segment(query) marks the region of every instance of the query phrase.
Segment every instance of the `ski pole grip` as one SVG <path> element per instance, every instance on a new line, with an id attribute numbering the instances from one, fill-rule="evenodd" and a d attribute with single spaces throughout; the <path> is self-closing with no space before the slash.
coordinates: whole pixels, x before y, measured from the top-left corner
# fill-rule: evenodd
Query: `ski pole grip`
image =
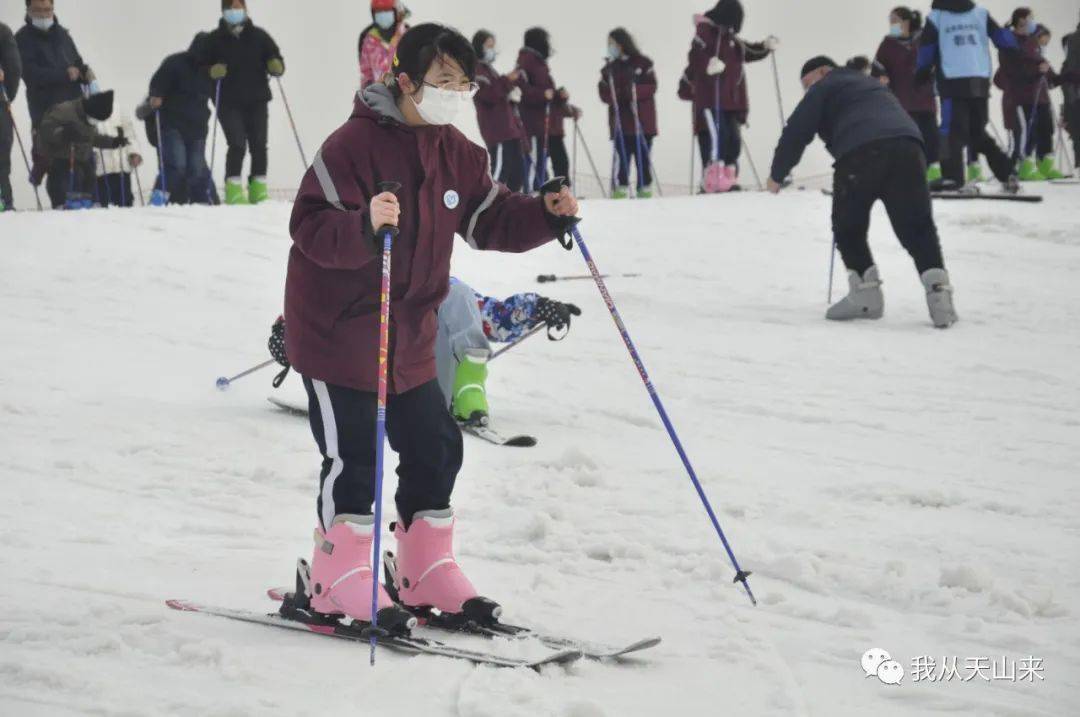
<path id="1" fill-rule="evenodd" d="M 541 275 L 537 276 L 537 282 L 542 284 L 547 283 L 552 283 L 557 281 L 556 275 Z"/>
<path id="2" fill-rule="evenodd" d="M 379 194 L 388 192 L 396 195 L 403 185 L 399 182 L 395 181 L 383 181 L 378 183 Z M 387 233 L 391 234 L 392 238 L 396 239 L 400 232 L 398 227 L 387 225 L 383 225 L 377 230 L 376 235 L 383 238 Z"/>

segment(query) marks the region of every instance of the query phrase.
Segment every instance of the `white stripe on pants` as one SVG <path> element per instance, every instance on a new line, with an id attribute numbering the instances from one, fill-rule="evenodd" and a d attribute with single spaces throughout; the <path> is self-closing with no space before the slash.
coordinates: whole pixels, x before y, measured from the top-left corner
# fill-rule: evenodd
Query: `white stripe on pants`
<path id="1" fill-rule="evenodd" d="M 324 531 L 330 530 L 336 516 L 336 509 L 333 496 L 334 487 L 345 466 L 341 458 L 339 452 L 337 427 L 332 404 L 325 382 L 317 380 L 312 380 L 318 403 L 323 427 L 323 435 L 326 448 L 326 456 L 332 459 L 332 467 L 322 486 L 322 512 L 321 517 Z"/>

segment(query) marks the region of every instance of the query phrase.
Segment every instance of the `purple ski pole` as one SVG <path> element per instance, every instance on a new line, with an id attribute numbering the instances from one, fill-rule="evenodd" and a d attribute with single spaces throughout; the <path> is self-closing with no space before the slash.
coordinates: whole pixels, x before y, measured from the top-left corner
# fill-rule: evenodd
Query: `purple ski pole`
<path id="1" fill-rule="evenodd" d="M 742 584 L 753 605 L 758 605 L 748 582 L 751 573 L 742 569 L 735 555 L 670 419 L 623 321 L 577 226 L 572 229 L 572 235 L 580 250 L 609 311 L 666 429 L 717 534 L 736 572 L 733 582 Z"/>

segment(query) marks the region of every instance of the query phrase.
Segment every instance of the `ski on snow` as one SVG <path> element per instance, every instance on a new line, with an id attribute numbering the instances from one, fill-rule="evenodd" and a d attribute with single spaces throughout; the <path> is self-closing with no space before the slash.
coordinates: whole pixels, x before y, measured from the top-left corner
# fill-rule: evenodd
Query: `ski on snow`
<path id="1" fill-rule="evenodd" d="M 432 613 L 422 616 L 418 615 L 419 626 L 446 632 L 491 638 L 518 640 L 532 639 L 551 649 L 580 655 L 591 660 L 610 660 L 620 658 L 655 647 L 661 643 L 661 638 L 655 637 L 641 639 L 622 646 L 608 646 L 575 639 L 542 634 L 529 628 L 496 622 L 492 625 L 483 625 L 464 619 Z M 277 602 L 284 602 L 292 591 L 286 587 L 267 590 L 268 597 Z"/>
<path id="2" fill-rule="evenodd" d="M 469 662 L 474 664 L 498 667 L 539 669 L 548 665 L 563 665 L 575 662 L 584 656 L 580 650 L 564 649 L 537 660 L 506 657 L 484 652 L 460 648 L 426 638 L 401 635 L 377 635 L 376 640 L 378 645 L 404 654 L 437 656 Z M 232 620 L 336 638 L 368 644 L 370 640 L 370 633 L 366 626 L 359 626 L 342 622 L 315 622 L 309 623 L 286 618 L 277 613 L 265 614 L 253 611 L 208 606 L 181 600 L 168 600 L 167 606 L 178 611 L 199 613 Z"/>
<path id="3" fill-rule="evenodd" d="M 488 426 L 459 422 L 459 426 L 463 432 L 497 446 L 520 448 L 535 447 L 539 441 L 534 437 L 526 435 L 505 436 Z M 291 415 L 299 417 L 307 418 L 309 414 L 307 407 L 285 401 L 272 396 L 266 400 L 278 409 Z"/>
<path id="4" fill-rule="evenodd" d="M 1019 194 L 1012 194 L 1000 192 L 994 193 L 978 191 L 932 191 L 930 196 L 934 199 L 947 200 L 990 200 L 1029 203 L 1041 203 L 1044 199 L 1042 195 Z M 823 189 L 822 193 L 827 196 L 833 196 L 832 189 Z"/>

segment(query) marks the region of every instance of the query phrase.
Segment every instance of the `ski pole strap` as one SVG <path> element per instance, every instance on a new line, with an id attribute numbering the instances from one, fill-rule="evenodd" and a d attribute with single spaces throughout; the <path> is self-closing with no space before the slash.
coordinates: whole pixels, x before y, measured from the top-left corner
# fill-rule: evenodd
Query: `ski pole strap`
<path id="1" fill-rule="evenodd" d="M 573 247 L 573 241 L 570 234 L 576 225 L 582 220 L 578 217 L 557 216 L 548 212 L 545 205 L 545 211 L 550 226 L 556 234 L 556 238 L 564 249 L 570 251 Z M 569 180 L 564 177 L 555 177 L 542 185 L 540 192 L 542 201 L 547 194 L 558 194 L 562 189 L 571 187 Z"/>

